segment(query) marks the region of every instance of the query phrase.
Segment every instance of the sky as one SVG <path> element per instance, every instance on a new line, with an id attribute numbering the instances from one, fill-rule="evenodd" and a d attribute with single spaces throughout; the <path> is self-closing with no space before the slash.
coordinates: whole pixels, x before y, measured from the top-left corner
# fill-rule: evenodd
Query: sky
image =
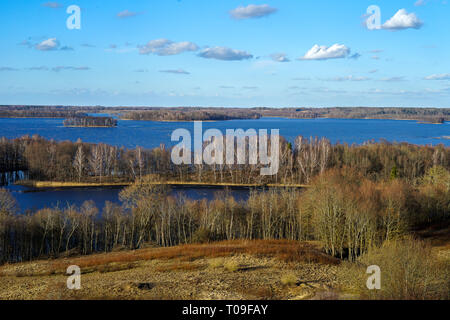
<path id="1" fill-rule="evenodd" d="M 450 3 L 445 0 L 279 0 L 275 1 L 193 0 L 73 0 L 67 1 L 3 0 L 0 7 L 0 104 L 138 106 L 298 107 L 367 106 L 394 107 L 450 107 Z"/>

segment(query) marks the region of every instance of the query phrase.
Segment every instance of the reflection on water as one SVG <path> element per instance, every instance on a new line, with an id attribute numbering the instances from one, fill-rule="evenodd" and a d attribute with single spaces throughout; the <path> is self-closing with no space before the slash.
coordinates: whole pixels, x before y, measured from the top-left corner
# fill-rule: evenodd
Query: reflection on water
<path id="1" fill-rule="evenodd" d="M 101 211 L 106 201 L 120 203 L 119 198 L 119 193 L 124 188 L 117 187 L 64 188 L 37 189 L 14 185 L 5 187 L 10 191 L 17 201 L 22 212 L 29 210 L 34 210 L 59 206 L 61 208 L 67 207 L 68 204 L 79 206 L 86 200 L 93 200 Z M 183 196 L 192 200 L 200 200 L 202 199 L 213 200 L 216 193 L 225 191 L 223 188 L 204 187 L 177 187 L 171 188 L 171 195 L 177 197 Z M 247 200 L 249 195 L 249 189 L 234 189 L 229 191 L 232 196 L 238 201 Z"/>
<path id="2" fill-rule="evenodd" d="M 15 181 L 27 179 L 27 175 L 26 172 L 22 171 L 14 171 L 12 172 L 0 172 L 0 187 L 5 186 L 7 186 L 14 183 Z"/>

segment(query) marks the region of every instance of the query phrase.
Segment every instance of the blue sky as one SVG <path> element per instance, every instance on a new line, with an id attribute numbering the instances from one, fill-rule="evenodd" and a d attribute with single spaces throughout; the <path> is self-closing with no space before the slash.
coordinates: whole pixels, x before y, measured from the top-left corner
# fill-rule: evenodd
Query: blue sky
<path id="1" fill-rule="evenodd" d="M 243 107 L 398 106 L 450 107 L 450 4 L 445 0 L 358 0 L 328 1 L 290 0 L 263 1 L 205 0 L 142 0 L 128 1 L 74 0 L 68 1 L 2 0 L 0 15 L 2 33 L 0 45 L 0 104 L 102 105 L 111 106 L 229 106 Z M 81 29 L 68 29 L 65 22 L 70 15 L 65 11 L 71 4 L 81 7 Z M 371 31 L 367 26 L 367 7 L 378 5 L 382 22 Z"/>

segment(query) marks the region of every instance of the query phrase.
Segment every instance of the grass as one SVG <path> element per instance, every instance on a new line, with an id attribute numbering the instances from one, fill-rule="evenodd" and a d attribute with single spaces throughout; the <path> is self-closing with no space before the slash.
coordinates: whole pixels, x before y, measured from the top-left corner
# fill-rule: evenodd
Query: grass
<path id="1" fill-rule="evenodd" d="M 231 260 L 224 262 L 224 267 L 227 271 L 232 272 L 237 272 L 240 268 L 240 266 L 238 262 Z"/>
<path id="2" fill-rule="evenodd" d="M 273 287 L 271 286 L 264 286 L 260 287 L 250 286 L 243 286 L 237 291 L 239 292 L 247 298 L 250 299 L 255 300 L 253 299 L 262 300 L 275 300 L 279 299 Z"/>
<path id="3" fill-rule="evenodd" d="M 218 268 L 223 267 L 224 263 L 223 259 L 219 258 L 216 258 L 209 261 L 209 267 L 213 269 L 217 269 Z"/>
<path id="4" fill-rule="evenodd" d="M 40 188 L 69 188 L 80 187 L 123 186 L 128 186 L 132 185 L 132 182 L 114 182 L 110 181 L 102 182 L 82 182 L 70 181 L 66 182 L 54 181 L 20 181 L 15 184 L 31 187 Z M 264 186 L 278 188 L 284 188 L 288 187 L 295 188 L 307 188 L 307 185 L 299 184 L 246 184 L 230 183 L 226 182 L 222 183 L 206 182 L 184 181 L 159 181 L 152 183 L 158 185 L 183 186 L 187 185 L 192 186 L 203 186 L 207 187 L 209 186 L 214 187 L 218 186 L 227 187 L 243 187 L 247 188 L 254 187 L 262 187 Z"/>
<path id="5" fill-rule="evenodd" d="M 281 278 L 281 283 L 286 286 L 292 287 L 296 285 L 297 285 L 298 281 L 297 277 L 293 274 L 291 273 L 289 274 L 283 275 Z"/>
<path id="6" fill-rule="evenodd" d="M 285 240 L 255 240 L 251 241 L 243 240 L 237 240 L 233 241 L 227 241 L 204 244 L 192 244 L 163 248 L 148 248 L 132 251 L 122 251 L 103 254 L 97 254 L 75 258 L 63 258 L 47 262 L 48 268 L 46 274 L 52 275 L 65 274 L 67 266 L 72 265 L 76 265 L 80 267 L 83 273 L 100 272 L 112 272 L 135 268 L 134 264 L 140 261 L 159 260 L 177 260 L 181 262 L 191 262 L 202 259 L 215 259 L 222 258 L 222 262 L 219 260 L 210 263 L 210 267 L 217 268 L 225 265 L 225 258 L 229 258 L 236 255 L 245 254 L 253 255 L 259 257 L 268 257 L 277 259 L 285 262 L 308 263 L 316 263 L 328 265 L 336 265 L 340 263 L 339 259 L 327 255 L 318 248 L 309 243 Z M 41 273 L 22 271 L 25 276 L 41 275 Z M 189 268 L 186 265 L 172 268 Z M 4 267 L 0 267 L 0 273 L 2 272 Z"/>
<path id="7" fill-rule="evenodd" d="M 156 271 L 160 272 L 164 272 L 183 271 L 193 271 L 203 269 L 203 265 L 197 265 L 190 263 L 186 263 L 176 262 L 178 263 L 173 263 L 168 265 L 156 267 Z"/>

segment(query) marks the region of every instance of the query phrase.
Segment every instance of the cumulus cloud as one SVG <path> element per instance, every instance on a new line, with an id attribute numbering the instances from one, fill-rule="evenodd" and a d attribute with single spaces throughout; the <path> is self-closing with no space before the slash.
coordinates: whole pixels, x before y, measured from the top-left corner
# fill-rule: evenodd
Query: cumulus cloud
<path id="1" fill-rule="evenodd" d="M 46 51 L 57 50 L 58 49 L 60 45 L 59 41 L 55 38 L 52 38 L 45 40 L 35 45 L 35 48 L 38 50 L 42 51 Z"/>
<path id="2" fill-rule="evenodd" d="M 189 72 L 188 72 L 182 69 L 176 69 L 174 70 L 160 70 L 159 72 L 164 73 L 179 74 L 184 75 L 188 75 L 191 73 Z"/>
<path id="3" fill-rule="evenodd" d="M 139 13 L 130 11 L 129 10 L 125 10 L 120 12 L 117 14 L 117 17 L 122 19 L 123 18 L 135 17 L 135 16 L 139 15 Z"/>
<path id="4" fill-rule="evenodd" d="M 200 48 L 194 43 L 185 41 L 186 42 L 174 42 L 167 39 L 159 39 L 153 40 L 148 42 L 147 44 L 142 46 L 138 46 L 139 50 L 139 53 L 143 55 L 154 54 L 161 56 L 165 56 L 181 54 L 181 53 L 191 51 L 196 51 Z"/>
<path id="5" fill-rule="evenodd" d="M 448 74 L 435 74 L 428 76 L 423 79 L 427 80 L 450 80 L 450 73 L 446 73 Z"/>
<path id="6" fill-rule="evenodd" d="M 301 56 L 300 60 L 324 60 L 342 58 L 346 58 L 350 53 L 350 49 L 344 45 L 339 44 L 335 44 L 330 47 L 324 46 L 320 46 L 316 44 L 302 57 Z"/>
<path id="7" fill-rule="evenodd" d="M 233 18 L 238 20 L 254 18 L 259 18 L 267 16 L 276 12 L 279 10 L 266 4 L 261 5 L 257 5 L 251 4 L 246 7 L 240 6 L 239 7 L 235 9 L 230 11 L 230 16 Z"/>
<path id="8" fill-rule="evenodd" d="M 55 2 L 47 2 L 41 5 L 44 7 L 50 8 L 54 9 L 57 9 L 62 7 L 62 4 Z"/>
<path id="9" fill-rule="evenodd" d="M 392 18 L 387 21 L 382 25 L 382 29 L 392 30 L 392 31 L 408 29 L 408 28 L 419 29 L 423 26 L 423 22 L 419 19 L 415 13 L 409 13 L 404 9 L 400 9 Z"/>
<path id="10" fill-rule="evenodd" d="M 290 60 L 285 53 L 275 53 L 271 55 L 272 60 L 276 61 L 277 62 L 289 62 Z"/>
<path id="11" fill-rule="evenodd" d="M 199 53 L 198 56 L 204 58 L 210 59 L 214 59 L 228 61 L 235 61 L 242 60 L 251 59 L 254 57 L 250 53 L 243 51 L 235 50 L 230 48 L 224 47 L 213 47 L 211 48 L 206 48 Z"/>

